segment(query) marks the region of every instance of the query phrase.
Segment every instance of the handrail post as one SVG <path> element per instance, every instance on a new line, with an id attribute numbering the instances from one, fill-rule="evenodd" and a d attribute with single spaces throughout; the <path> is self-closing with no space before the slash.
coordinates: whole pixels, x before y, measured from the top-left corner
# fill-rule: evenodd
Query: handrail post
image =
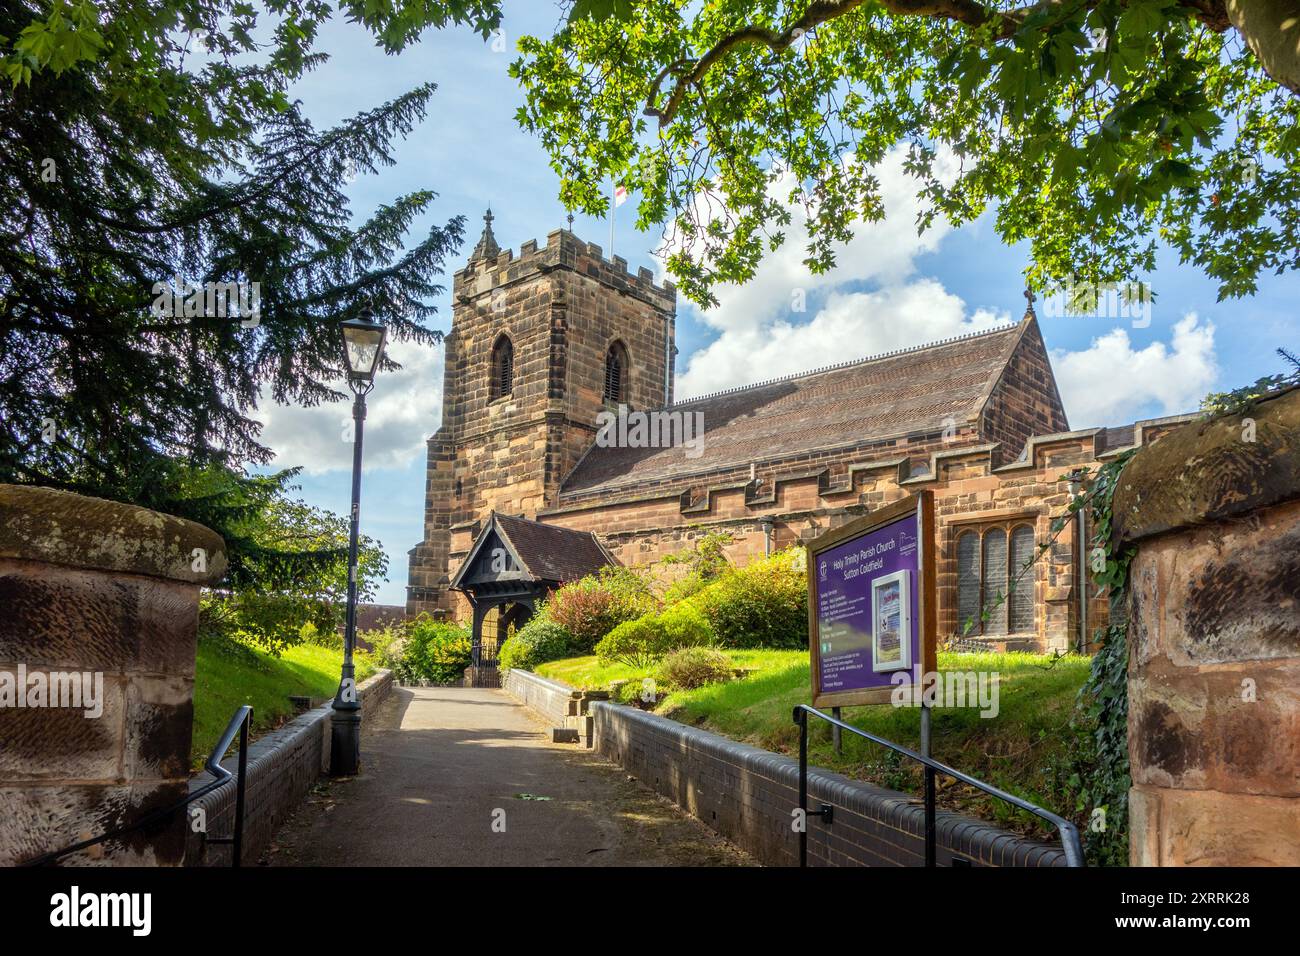
<path id="1" fill-rule="evenodd" d="M 799 852 L 801 869 L 807 867 L 808 818 L 807 805 L 807 772 L 808 716 L 806 710 L 801 706 L 795 708 L 795 719 L 799 726 L 799 790 L 800 830 L 799 834 L 800 846 Z"/>
<path id="2" fill-rule="evenodd" d="M 245 716 L 240 728 L 240 745 L 238 761 L 238 777 L 236 783 L 236 801 L 232 848 L 232 867 L 237 868 L 241 867 L 243 826 L 244 825 L 249 723 L 251 715 L 251 709 Z"/>
<path id="3" fill-rule="evenodd" d="M 934 868 L 937 864 L 936 839 L 936 780 L 934 768 L 927 763 L 924 767 L 925 837 L 925 867 Z M 922 700 L 920 720 L 921 724 L 921 754 L 927 758 L 931 758 L 931 708 Z"/>
<path id="4" fill-rule="evenodd" d="M 1067 867 L 1085 867 L 1086 863 L 1078 828 L 1068 820 L 935 760 L 931 755 L 931 710 L 922 699 L 921 728 L 921 753 L 916 752 L 879 736 L 849 725 L 808 705 L 795 705 L 792 719 L 800 726 L 800 754 L 799 809 L 802 816 L 800 866 L 807 866 L 807 817 L 820 815 L 826 824 L 831 823 L 833 806 L 824 803 L 818 811 L 808 812 L 807 805 L 807 722 L 809 714 L 922 764 L 924 768 L 925 794 L 925 866 L 937 866 L 936 784 L 937 774 L 945 775 L 1032 814 L 1056 827 L 1061 840 Z"/>

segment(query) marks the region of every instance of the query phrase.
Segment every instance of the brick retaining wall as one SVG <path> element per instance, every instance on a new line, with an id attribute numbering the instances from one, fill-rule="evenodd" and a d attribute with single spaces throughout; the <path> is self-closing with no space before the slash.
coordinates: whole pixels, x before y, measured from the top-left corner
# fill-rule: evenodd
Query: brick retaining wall
<path id="1" fill-rule="evenodd" d="M 798 806 L 798 761 L 627 706 L 593 702 L 595 749 L 766 865 L 798 865 L 799 837 L 792 829 L 792 810 Z M 834 805 L 833 823 L 829 827 L 816 818 L 809 819 L 809 866 L 921 866 L 924 862 L 924 809 L 920 800 L 817 768 L 808 769 L 809 808 L 825 803 Z M 975 818 L 939 810 L 937 814 L 937 865 L 951 867 L 954 855 L 974 866 L 1065 866 L 1064 854 L 1059 848 L 1023 838 Z"/>
<path id="2" fill-rule="evenodd" d="M 592 741 L 597 751 L 767 865 L 792 866 L 798 864 L 799 838 L 792 828 L 792 812 L 798 805 L 798 761 L 627 706 L 592 700 L 587 708 L 593 722 Z M 921 866 L 924 862 L 924 809 L 921 800 L 817 768 L 809 768 L 809 808 L 828 802 L 836 808 L 830 827 L 813 818 L 809 822 L 809 864 L 820 866 Z M 937 814 L 937 864 L 951 867 L 954 856 L 975 866 L 1066 866 L 1060 847 L 1029 840 L 975 818 L 940 810 Z M 581 693 L 561 683 L 513 669 L 504 682 L 504 690 L 560 727 L 569 701 Z"/>
<path id="3" fill-rule="evenodd" d="M 516 668 L 503 671 L 502 687 L 510 695 L 551 722 L 554 727 L 567 727 L 567 718 L 578 713 L 576 702 L 581 698 L 581 691 L 560 682 L 550 680 L 530 672 Z"/>
<path id="4" fill-rule="evenodd" d="M 245 866 L 254 864 L 290 811 L 294 809 L 329 765 L 331 703 L 327 703 L 300 716 L 249 745 L 242 861 Z M 236 781 L 232 780 L 190 805 L 205 810 L 207 833 L 222 839 L 233 834 Z M 184 866 L 230 866 L 230 846 L 207 844 L 202 834 L 188 831 Z M 393 672 L 384 669 L 357 687 L 364 713 L 382 702 L 393 686 Z M 210 782 L 209 774 L 201 773 L 190 781 L 191 792 Z M 222 762 L 229 769 L 237 772 L 237 755 Z"/>

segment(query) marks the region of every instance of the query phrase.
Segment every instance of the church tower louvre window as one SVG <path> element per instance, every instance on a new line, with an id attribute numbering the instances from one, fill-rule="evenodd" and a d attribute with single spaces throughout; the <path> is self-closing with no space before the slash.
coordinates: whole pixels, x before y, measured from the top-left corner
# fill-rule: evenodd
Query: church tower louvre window
<path id="1" fill-rule="evenodd" d="M 616 341 L 610 347 L 606 355 L 603 399 L 606 404 L 616 405 L 627 400 L 627 381 L 629 362 L 626 348 L 621 341 Z"/>
<path id="2" fill-rule="evenodd" d="M 510 396 L 513 391 L 514 353 L 513 345 L 509 337 L 503 333 L 497 340 L 492 350 L 491 371 L 490 398 L 494 400 Z"/>

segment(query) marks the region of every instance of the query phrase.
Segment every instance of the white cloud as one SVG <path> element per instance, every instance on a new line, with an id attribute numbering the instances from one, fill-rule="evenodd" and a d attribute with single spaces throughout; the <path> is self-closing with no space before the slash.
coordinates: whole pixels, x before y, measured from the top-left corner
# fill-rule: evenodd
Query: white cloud
<path id="1" fill-rule="evenodd" d="M 1089 348 L 1075 352 L 1053 351 L 1052 358 L 1060 391 L 1071 425 L 1077 428 L 1128 423 L 1149 413 L 1154 406 L 1158 415 L 1176 414 L 1196 410 L 1200 399 L 1211 389 L 1217 374 L 1213 324 L 1190 312 L 1173 326 L 1170 344 L 1158 341 L 1134 350 L 1127 331 L 1121 327 L 1093 340 Z"/>
<path id="2" fill-rule="evenodd" d="M 953 229 L 945 219 L 937 219 L 924 235 L 917 234 L 916 221 L 922 202 L 917 196 L 918 181 L 904 170 L 905 150 L 898 146 L 875 169 L 886 217 L 878 222 L 856 223 L 852 240 L 835 245 L 836 268 L 816 276 L 803 264 L 807 254 L 808 235 L 803 207 L 786 205 L 793 218 L 781 247 L 765 256 L 753 278 L 743 285 L 726 284 L 713 289 L 719 305 L 701 314 L 703 321 L 722 331 L 747 329 L 790 313 L 792 298 L 798 289 L 808 296 L 841 285 L 850 279 L 886 285 L 900 284 L 914 273 L 914 260 L 919 254 L 934 250 Z M 945 152 L 936 159 L 935 167 L 940 179 L 951 179 L 957 166 Z M 794 184 L 789 176 L 770 187 L 770 195 L 784 203 Z"/>
<path id="3" fill-rule="evenodd" d="M 782 319 L 748 328 L 730 330 L 706 347 L 693 354 L 687 371 L 679 379 L 677 393 L 684 398 L 845 361 L 990 328 L 1012 320 L 1008 312 L 995 313 L 981 309 L 969 314 L 962 299 L 946 291 L 938 281 L 929 278 L 868 293 L 831 293 L 822 308 L 809 323 L 798 324 Z"/>
<path id="4" fill-rule="evenodd" d="M 880 222 L 856 224 L 854 239 L 836 247 L 836 269 L 816 276 L 805 267 L 807 232 L 801 207 L 789 207 L 793 219 L 783 246 L 763 259 L 754 278 L 742 286 L 728 285 L 714 289 L 719 305 L 700 314 L 701 321 L 722 333 L 713 342 L 693 354 L 675 389 L 678 396 L 685 398 L 984 329 L 1012 320 L 1011 314 L 980 309 L 968 314 L 965 303 L 932 278 L 915 278 L 915 261 L 921 254 L 934 251 L 951 231 L 951 224 L 940 218 L 921 236 L 915 225 L 921 201 L 916 195 L 917 181 L 904 170 L 904 150 L 893 150 L 876 169 L 886 215 Z M 809 321 L 801 310 L 801 305 L 818 295 L 822 306 Z M 942 179 L 952 176 L 952 158 L 941 156 L 936 164 Z M 877 292 L 842 291 L 848 282 L 876 284 Z M 786 196 L 791 186 L 785 181 L 773 188 L 773 195 Z"/>
<path id="5" fill-rule="evenodd" d="M 363 463 L 365 469 L 405 468 L 412 460 L 425 454 L 425 441 L 441 419 L 443 346 L 422 346 L 409 342 L 390 342 L 385 351 L 403 366 L 399 372 L 380 373 L 367 400 Z M 302 466 L 309 474 L 352 469 L 353 445 L 347 439 L 351 421 L 351 399 L 309 408 L 264 403 L 256 417 L 265 424 L 259 440 L 275 452 L 274 467 Z"/>

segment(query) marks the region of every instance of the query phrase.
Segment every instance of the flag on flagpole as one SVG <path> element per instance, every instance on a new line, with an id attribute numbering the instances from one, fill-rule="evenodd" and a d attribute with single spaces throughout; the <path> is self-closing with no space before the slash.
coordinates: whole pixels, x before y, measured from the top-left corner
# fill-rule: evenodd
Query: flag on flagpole
<path id="1" fill-rule="evenodd" d="M 614 193 L 614 203 L 615 207 L 621 206 L 628 199 L 628 192 L 625 186 L 621 184 L 616 186 Z"/>

